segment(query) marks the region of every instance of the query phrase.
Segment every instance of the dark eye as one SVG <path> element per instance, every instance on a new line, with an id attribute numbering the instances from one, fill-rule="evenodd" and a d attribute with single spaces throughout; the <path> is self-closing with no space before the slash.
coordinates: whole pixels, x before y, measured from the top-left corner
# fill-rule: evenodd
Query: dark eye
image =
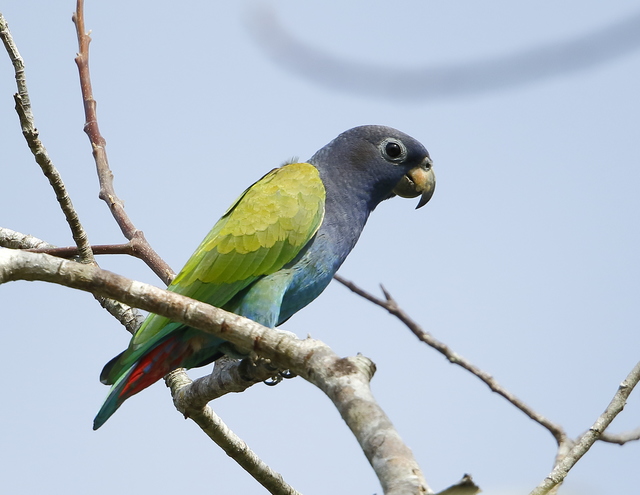
<path id="1" fill-rule="evenodd" d="M 393 138 L 386 138 L 379 146 L 380 152 L 385 160 L 395 163 L 400 163 L 407 158 L 407 149 L 405 145 L 399 139 Z"/>
<path id="2" fill-rule="evenodd" d="M 394 142 L 388 142 L 385 147 L 385 150 L 387 154 L 390 158 L 398 158 L 402 153 L 402 149 L 400 145 L 398 143 Z"/>

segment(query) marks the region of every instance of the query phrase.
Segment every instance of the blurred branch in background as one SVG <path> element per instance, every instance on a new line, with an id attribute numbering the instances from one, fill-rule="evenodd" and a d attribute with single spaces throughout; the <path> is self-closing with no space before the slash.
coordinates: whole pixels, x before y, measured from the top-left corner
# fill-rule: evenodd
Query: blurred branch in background
<path id="1" fill-rule="evenodd" d="M 396 67 L 391 71 L 387 67 L 370 65 L 353 60 L 341 59 L 295 37 L 280 22 L 274 9 L 267 5 L 262 5 L 249 12 L 249 28 L 261 49 L 279 66 L 314 83 L 338 90 L 392 100 L 437 100 L 499 90 L 533 83 L 543 79 L 588 69 L 628 54 L 640 48 L 640 12 L 576 38 L 550 43 L 509 54 L 500 55 L 469 63 L 437 65 L 403 69 Z"/>

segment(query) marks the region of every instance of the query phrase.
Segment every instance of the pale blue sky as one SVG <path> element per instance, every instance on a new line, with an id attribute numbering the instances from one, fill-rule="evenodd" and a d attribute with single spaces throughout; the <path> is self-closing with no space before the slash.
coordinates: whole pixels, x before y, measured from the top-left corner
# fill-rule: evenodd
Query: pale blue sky
<path id="1" fill-rule="evenodd" d="M 363 123 L 394 126 L 424 142 L 434 160 L 439 185 L 430 205 L 415 212 L 415 202 L 397 199 L 380 205 L 340 274 L 374 292 L 382 282 L 407 312 L 435 336 L 490 373 L 513 392 L 575 436 L 591 425 L 639 357 L 640 269 L 639 194 L 640 50 L 600 65 L 523 86 L 447 99 L 384 99 L 326 87 L 274 63 L 249 29 L 254 2 L 86 2 L 86 26 L 93 31 L 91 66 L 98 113 L 118 191 L 133 221 L 174 269 L 179 269 L 218 217 L 246 186 L 293 155 L 305 159 L 344 130 Z M 127 402 L 101 430 L 93 432 L 90 424 L 108 389 L 97 381 L 102 365 L 127 345 L 127 334 L 89 295 L 46 284 L 21 282 L 0 286 L 3 331 L 4 405 L 0 409 L 0 493 L 264 493 L 263 489 L 173 408 L 168 390 L 159 383 Z M 342 355 L 367 354 L 378 366 L 372 390 L 416 455 L 430 485 L 438 491 L 470 472 L 486 494 L 527 493 L 550 471 L 556 450 L 550 435 L 475 379 L 419 343 L 398 321 L 334 283 L 317 301 L 286 323 L 287 330 L 321 339 Z M 585 34 L 638 12 L 638 3 L 630 0 L 516 3 L 508 2 L 329 1 L 312 3 L 286 0 L 272 4 L 283 27 L 294 37 L 334 57 L 378 66 L 383 73 L 433 65 L 472 63 Z M 244 394 L 225 397 L 211 404 L 226 422 L 297 489 L 306 494 L 382 493 L 363 454 L 330 402 L 316 388 L 297 378 L 274 388 L 257 385 Z M 94 245 L 123 241 L 105 205 L 100 202 L 90 146 L 82 130 L 83 115 L 74 56 L 77 49 L 71 14 L 76 2 L 10 1 L 1 7 L 24 59 L 37 125 Z M 72 242 L 53 195 L 23 141 L 13 106 L 13 70 L 5 54 L 0 60 L 0 224 L 62 246 Z M 566 494 L 597 495 L 634 492 L 640 448 L 638 443 L 622 447 L 598 444 L 583 458 L 565 483 Z M 140 261 L 118 257 L 101 257 L 101 265 L 129 277 L 162 285 Z M 638 427 L 640 396 L 637 391 L 611 430 L 621 431 Z"/>

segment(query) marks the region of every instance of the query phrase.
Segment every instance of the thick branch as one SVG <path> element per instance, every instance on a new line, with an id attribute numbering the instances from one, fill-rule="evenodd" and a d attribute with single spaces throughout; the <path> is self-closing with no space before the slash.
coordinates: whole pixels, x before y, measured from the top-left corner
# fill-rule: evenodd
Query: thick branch
<path id="1" fill-rule="evenodd" d="M 142 315 L 134 308 L 113 299 L 95 296 L 99 303 L 104 308 L 122 324 L 130 333 L 134 333 L 141 324 L 143 320 Z M 0 246 L 8 248 L 17 249 L 55 250 L 59 248 L 31 235 L 27 235 L 5 228 L 0 227 Z"/>
<path id="2" fill-rule="evenodd" d="M 161 279 L 167 286 L 175 274 L 172 270 L 147 242 L 142 231 L 137 229 L 124 210 L 124 203 L 117 197 L 113 184 L 113 174 L 109 166 L 106 151 L 106 141 L 101 134 L 98 125 L 96 108 L 97 104 L 93 97 L 89 66 L 89 45 L 91 38 L 85 30 L 83 10 L 83 0 L 78 0 L 76 11 L 71 18 L 76 26 L 79 50 L 75 60 L 78 67 L 85 112 L 85 124 L 84 129 L 90 139 L 100 185 L 99 197 L 107 203 L 115 219 L 124 235 L 131 243 L 137 257 L 143 259 L 147 264 Z"/>
<path id="3" fill-rule="evenodd" d="M 270 379 L 277 375 L 277 370 L 267 360 L 257 360 L 249 358 L 239 360 L 223 357 L 216 360 L 212 373 L 208 375 L 190 382 L 175 392 L 173 398 L 177 409 L 190 417 L 192 410 L 200 410 L 209 402 L 229 393 L 240 393 L 252 386 Z"/>
<path id="4" fill-rule="evenodd" d="M 365 357 L 341 358 L 323 343 L 312 339 L 298 340 L 286 333 L 264 327 L 251 320 L 185 297 L 102 270 L 95 266 L 85 265 L 47 255 L 6 249 L 0 251 L 0 283 L 16 280 L 40 280 L 55 283 L 109 297 L 169 318 L 174 321 L 208 332 L 231 342 L 240 348 L 251 351 L 269 360 L 279 369 L 289 369 L 319 387 L 331 398 L 364 450 L 386 493 L 392 495 L 409 493 L 422 494 L 433 493 L 427 485 L 411 452 L 403 443 L 387 417 L 370 393 L 369 382 L 374 370 L 373 364 Z"/>
<path id="5" fill-rule="evenodd" d="M 15 249 L 51 249 L 56 247 L 45 241 L 31 235 L 25 234 L 6 228 L 0 227 L 0 246 L 3 247 Z"/>
<path id="6" fill-rule="evenodd" d="M 426 484 L 409 448 L 403 442 L 387 416 L 374 399 L 369 384 L 375 370 L 375 365 L 368 358 L 361 356 L 340 359 L 329 348 L 315 351 L 310 357 L 309 368 L 302 375 L 322 390 L 330 398 L 357 439 L 367 458 L 378 475 L 385 494 L 429 494 L 433 492 Z M 298 372 L 298 368 L 291 367 L 291 371 Z"/>

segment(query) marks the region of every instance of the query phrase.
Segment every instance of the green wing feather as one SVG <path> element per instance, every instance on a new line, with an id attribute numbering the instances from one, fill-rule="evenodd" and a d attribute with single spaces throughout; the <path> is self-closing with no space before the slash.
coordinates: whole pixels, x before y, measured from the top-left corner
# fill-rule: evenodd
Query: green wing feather
<path id="1" fill-rule="evenodd" d="M 292 260 L 317 232 L 324 217 L 325 189 L 316 168 L 309 163 L 294 163 L 272 170 L 243 193 L 215 225 L 168 288 L 168 290 L 206 302 L 217 307 L 223 307 L 233 296 L 259 278 L 279 270 Z M 180 326 L 161 316 L 150 314 L 134 337 L 128 349 L 109 371 L 108 376 L 111 383 L 159 341 Z"/>

